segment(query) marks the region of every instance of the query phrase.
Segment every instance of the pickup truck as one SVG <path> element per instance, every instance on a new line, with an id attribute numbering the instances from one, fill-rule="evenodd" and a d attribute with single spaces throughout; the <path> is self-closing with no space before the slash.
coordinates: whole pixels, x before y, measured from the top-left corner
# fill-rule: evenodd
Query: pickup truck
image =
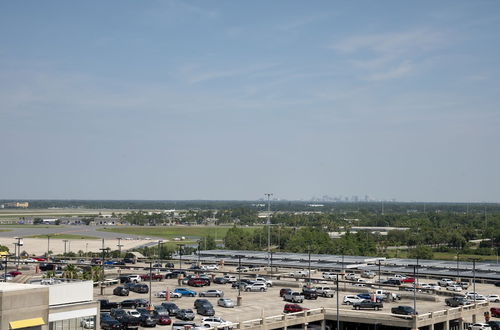
<path id="1" fill-rule="evenodd" d="M 304 300 L 304 296 L 299 292 L 293 291 L 283 295 L 283 300 L 286 301 L 296 303 L 302 303 Z"/>
<path id="2" fill-rule="evenodd" d="M 380 302 L 376 302 L 368 300 L 362 300 L 364 301 L 354 303 L 353 306 L 354 309 L 359 309 L 357 310 L 364 309 L 369 309 L 380 310 L 382 307 L 383 309 L 383 304 Z"/>
<path id="3" fill-rule="evenodd" d="M 304 278 L 309 276 L 309 271 L 307 270 L 299 270 L 301 271 L 297 271 L 289 274 L 291 275 L 289 276 L 299 278 L 301 277 Z"/>
<path id="4" fill-rule="evenodd" d="M 335 292 L 336 291 L 332 288 L 327 286 L 320 286 L 315 288 L 318 294 L 319 295 L 323 297 L 328 297 L 330 298 L 334 296 Z"/>
<path id="5" fill-rule="evenodd" d="M 447 278 L 444 278 L 442 279 L 437 282 L 439 284 L 437 285 L 443 286 L 447 286 L 455 284 L 455 281 L 452 280 Z"/>
<path id="6" fill-rule="evenodd" d="M 375 294 L 377 298 L 387 302 L 393 302 L 397 300 L 401 300 L 401 296 L 397 294 L 393 293 L 383 290 L 377 290 L 376 289 Z"/>
<path id="7" fill-rule="evenodd" d="M 460 297 L 456 296 L 455 297 L 447 298 L 445 300 L 446 305 L 452 307 L 458 307 L 462 305 L 466 305 L 470 302 L 464 297 Z"/>
<path id="8" fill-rule="evenodd" d="M 100 310 L 103 311 L 109 311 L 112 309 L 120 308 L 120 304 L 116 302 L 111 302 L 107 299 L 99 299 L 100 306 Z"/>
<path id="9" fill-rule="evenodd" d="M 345 278 L 346 280 L 355 281 L 357 279 L 357 275 L 354 273 L 350 273 L 346 275 Z"/>

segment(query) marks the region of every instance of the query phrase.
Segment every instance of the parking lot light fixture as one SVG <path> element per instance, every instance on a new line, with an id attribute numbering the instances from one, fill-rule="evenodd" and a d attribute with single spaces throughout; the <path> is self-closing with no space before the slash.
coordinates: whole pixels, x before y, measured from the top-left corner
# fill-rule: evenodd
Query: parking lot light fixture
<path id="1" fill-rule="evenodd" d="M 179 253 L 179 269 L 182 270 L 182 250 L 185 245 L 186 244 L 176 244 L 178 245 Z"/>

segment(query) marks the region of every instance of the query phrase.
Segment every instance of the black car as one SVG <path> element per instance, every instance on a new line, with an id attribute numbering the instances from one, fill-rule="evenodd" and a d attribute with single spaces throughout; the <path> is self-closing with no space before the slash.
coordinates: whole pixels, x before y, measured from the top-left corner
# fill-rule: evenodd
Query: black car
<path id="1" fill-rule="evenodd" d="M 187 273 L 184 271 L 179 270 L 175 270 L 170 273 L 167 273 L 165 276 L 165 278 L 176 278 L 180 276 L 178 275 L 182 275 L 184 278 L 187 277 Z"/>
<path id="2" fill-rule="evenodd" d="M 128 296 L 129 294 L 129 289 L 126 289 L 128 288 L 121 286 L 119 286 L 113 289 L 113 295 L 122 296 Z"/>
<path id="3" fill-rule="evenodd" d="M 161 306 L 162 306 L 168 311 L 169 315 L 169 316 L 173 316 L 177 315 L 178 310 L 179 312 L 179 307 L 174 303 L 166 302 L 162 302 Z"/>
<path id="4" fill-rule="evenodd" d="M 496 281 L 494 284 L 495 286 L 500 287 L 500 281 Z"/>
<path id="5" fill-rule="evenodd" d="M 248 279 L 241 279 L 241 280 L 233 282 L 231 286 L 233 288 L 237 288 L 241 285 L 243 287 L 247 285 L 252 283 L 252 281 Z"/>
<path id="6" fill-rule="evenodd" d="M 408 315 L 416 315 L 418 314 L 412 307 L 408 306 L 396 306 L 398 307 L 394 307 L 391 309 L 391 313 L 395 314 Z"/>
<path id="7" fill-rule="evenodd" d="M 293 291 L 292 289 L 288 288 L 282 288 L 279 293 L 281 298 L 282 297 L 284 296 L 284 295 L 289 293 Z"/>
<path id="8" fill-rule="evenodd" d="M 397 285 L 401 285 L 401 281 L 398 279 L 390 279 L 388 280 L 387 280 L 383 282 L 382 283 L 382 284 Z"/>
<path id="9" fill-rule="evenodd" d="M 176 317 L 179 319 L 186 321 L 192 321 L 195 317 L 195 315 L 191 309 L 182 309 L 178 311 Z"/>
<path id="10" fill-rule="evenodd" d="M 175 267 L 173 263 L 169 262 L 170 263 L 166 263 L 165 266 L 167 268 L 174 268 Z"/>
<path id="11" fill-rule="evenodd" d="M 129 283 L 125 283 L 124 287 L 128 289 L 130 291 L 137 293 L 147 293 L 149 292 L 149 288 L 148 285 L 139 283 L 127 282 Z"/>
<path id="12" fill-rule="evenodd" d="M 229 280 L 223 277 L 215 277 L 213 282 L 217 284 L 225 284 L 229 282 Z"/>
<path id="13" fill-rule="evenodd" d="M 210 304 L 203 304 L 197 307 L 197 313 L 204 316 L 213 316 L 215 315 L 215 311 L 212 305 Z"/>
<path id="14" fill-rule="evenodd" d="M 142 299 L 129 299 L 121 302 L 121 307 L 124 308 L 129 308 L 134 309 L 138 307 L 146 307 L 148 304 L 148 302 Z"/>
<path id="15" fill-rule="evenodd" d="M 500 321 L 488 321 L 487 323 L 489 324 L 492 330 L 499 330 L 500 328 Z"/>
<path id="16" fill-rule="evenodd" d="M 101 329 L 106 330 L 118 330 L 122 329 L 122 326 L 120 322 L 115 319 L 108 313 L 102 313 L 101 311 L 100 316 L 100 325 Z"/>
<path id="17" fill-rule="evenodd" d="M 318 294 L 316 290 L 314 289 L 307 288 L 303 288 L 302 293 L 303 294 L 305 299 L 315 299 L 315 301 L 318 297 Z"/>
<path id="18" fill-rule="evenodd" d="M 205 299 L 196 299 L 194 302 L 194 308 L 197 308 L 202 305 L 208 305 L 212 306 L 212 305 L 209 300 Z"/>
<path id="19" fill-rule="evenodd" d="M 137 308 L 139 309 L 135 309 L 142 315 L 139 317 L 140 321 L 140 325 L 143 327 L 155 327 L 158 321 L 158 316 L 154 312 L 151 312 L 144 308 Z"/>
<path id="20" fill-rule="evenodd" d="M 136 263 L 135 259 L 131 258 L 124 258 L 123 261 L 125 263 L 129 263 L 134 264 Z"/>

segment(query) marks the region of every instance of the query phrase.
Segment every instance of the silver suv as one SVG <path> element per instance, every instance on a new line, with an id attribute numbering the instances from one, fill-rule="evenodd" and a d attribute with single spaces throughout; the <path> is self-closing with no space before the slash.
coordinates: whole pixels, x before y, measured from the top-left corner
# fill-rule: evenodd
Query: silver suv
<path id="1" fill-rule="evenodd" d="M 267 288 L 266 283 L 262 282 L 252 282 L 254 283 L 247 284 L 245 287 L 244 291 L 262 291 L 267 291 Z"/>

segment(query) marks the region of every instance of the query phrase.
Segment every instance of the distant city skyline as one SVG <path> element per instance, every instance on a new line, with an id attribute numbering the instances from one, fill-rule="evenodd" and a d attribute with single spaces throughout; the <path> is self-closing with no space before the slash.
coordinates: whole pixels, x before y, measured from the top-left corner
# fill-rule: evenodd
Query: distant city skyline
<path id="1" fill-rule="evenodd" d="M 256 200 L 269 191 L 282 200 L 307 200 L 323 196 L 371 196 L 375 199 L 426 202 L 500 202 L 500 64 L 500 2 L 455 0 L 406 2 L 392 0 L 345 2 L 319 1 L 188 1 L 172 0 L 143 2 L 128 0 L 70 2 L 59 0 L 37 1 L 0 1 L 0 199 L 230 200 Z"/>

